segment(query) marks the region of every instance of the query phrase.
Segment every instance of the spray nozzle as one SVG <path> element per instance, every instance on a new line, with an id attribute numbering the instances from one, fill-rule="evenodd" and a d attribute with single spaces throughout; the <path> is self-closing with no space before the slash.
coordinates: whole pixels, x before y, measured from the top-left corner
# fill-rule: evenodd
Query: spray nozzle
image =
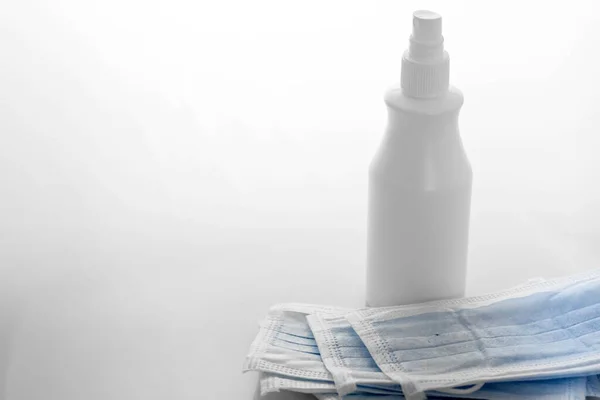
<path id="1" fill-rule="evenodd" d="M 425 10 L 420 10 L 413 13 L 413 26 L 412 39 L 417 42 L 422 43 L 429 43 L 436 44 L 443 41 L 442 32 L 442 19 L 440 15 L 434 12 Z"/>
<path id="2" fill-rule="evenodd" d="M 405 93 L 412 97 L 435 97 L 448 89 L 449 64 L 448 54 L 444 50 L 444 39 L 442 35 L 442 17 L 435 12 L 423 10 L 413 12 L 413 28 L 408 51 L 404 54 L 402 68 L 401 85 Z"/>
<path id="3" fill-rule="evenodd" d="M 409 51 L 411 58 L 417 61 L 428 62 L 434 62 L 439 60 L 443 55 L 442 19 L 440 15 L 434 12 L 425 10 L 420 10 L 413 13 L 413 31 L 410 40 L 410 46 Z"/>

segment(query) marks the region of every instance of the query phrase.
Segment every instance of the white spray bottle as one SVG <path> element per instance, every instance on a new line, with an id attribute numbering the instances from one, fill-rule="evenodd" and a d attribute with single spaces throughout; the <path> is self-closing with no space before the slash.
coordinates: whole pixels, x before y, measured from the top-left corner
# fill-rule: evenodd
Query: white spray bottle
<path id="1" fill-rule="evenodd" d="M 388 110 L 388 125 L 381 145 L 370 166 L 369 178 L 368 234 L 367 255 L 367 306 L 376 307 L 407 304 L 447 298 L 463 297 L 465 289 L 472 176 L 472 171 L 464 150 L 458 128 L 458 115 L 463 102 L 462 92 L 449 86 L 449 57 L 443 46 L 441 15 L 428 11 L 416 11 L 413 15 L 413 32 L 410 38 L 410 47 L 403 55 L 400 85 L 392 88 L 386 93 L 385 100 Z"/>

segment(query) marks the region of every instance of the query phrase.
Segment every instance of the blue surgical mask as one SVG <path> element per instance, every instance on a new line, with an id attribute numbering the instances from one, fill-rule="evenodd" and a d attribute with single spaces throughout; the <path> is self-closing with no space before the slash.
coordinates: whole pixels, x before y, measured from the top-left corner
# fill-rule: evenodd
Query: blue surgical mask
<path id="1" fill-rule="evenodd" d="M 424 398 L 424 391 L 448 389 L 466 385 L 480 385 L 486 382 L 538 380 L 586 376 L 600 373 L 600 270 L 589 273 L 527 285 L 503 292 L 470 298 L 447 300 L 389 309 L 367 309 L 348 313 L 346 317 L 382 371 L 402 386 L 404 395 L 410 398 Z"/>
<path id="2" fill-rule="evenodd" d="M 339 315 L 318 313 L 307 317 L 321 353 L 322 360 L 332 375 L 339 393 L 343 394 L 361 392 L 365 391 L 364 387 L 366 383 L 364 377 L 369 375 L 359 371 L 364 371 L 365 362 L 356 358 L 357 353 L 354 349 L 364 345 L 347 320 Z M 586 392 L 586 378 L 565 378 L 561 379 L 530 381 L 496 382 L 486 384 L 480 387 L 470 387 L 428 392 L 428 396 L 441 397 L 458 397 L 462 398 L 500 400 L 508 398 L 524 400 L 547 399 L 584 400 Z M 403 393 L 401 387 L 394 387 L 388 383 L 384 385 L 373 385 L 376 389 L 386 388 L 399 394 Z M 351 400 L 356 397 L 346 397 Z"/>
<path id="3" fill-rule="evenodd" d="M 368 350 L 347 320 L 342 316 L 346 313 L 316 313 L 307 316 L 306 318 L 315 338 L 323 363 L 330 372 L 335 383 L 339 394 L 344 395 L 358 391 L 357 385 L 376 385 L 389 386 L 395 383 L 378 367 Z"/>
<path id="4" fill-rule="evenodd" d="M 265 320 L 261 322 L 259 332 L 251 347 L 250 352 L 246 358 L 244 366 L 245 371 L 253 370 L 263 372 L 261 379 L 261 393 L 283 390 L 291 390 L 309 393 L 316 393 L 325 390 L 337 392 L 330 373 L 322 362 L 314 336 L 306 320 L 306 315 L 312 313 L 340 314 L 347 313 L 350 309 L 303 304 L 282 304 L 271 308 Z M 382 388 L 359 385 L 357 390 L 378 394 L 399 393 L 400 386 L 379 372 L 384 378 L 383 382 L 393 386 L 393 388 Z"/>
<path id="5" fill-rule="evenodd" d="M 245 360 L 244 371 L 252 370 L 272 373 L 289 377 L 319 381 L 332 381 L 331 375 L 322 362 L 314 337 L 306 321 L 306 314 L 313 312 L 318 312 L 340 311 L 341 309 L 315 306 L 290 304 L 272 307 L 264 321 L 260 324 L 259 333 L 251 345 L 249 353 Z"/>
<path id="6" fill-rule="evenodd" d="M 330 371 L 339 393 L 343 395 L 358 391 L 357 385 L 369 385 L 377 387 L 381 385 L 388 387 L 393 381 L 385 374 L 381 370 L 373 359 L 366 346 L 345 317 L 347 311 L 323 312 L 317 311 L 306 317 L 318 347 L 322 360 L 326 367 Z M 544 282 L 543 278 L 530 279 L 526 284 L 515 287 L 528 287 L 532 284 Z M 469 388 L 465 390 L 451 391 L 455 394 L 467 394 L 475 389 Z M 378 308 L 378 310 L 394 310 L 394 307 Z M 397 392 L 401 392 L 400 388 Z"/>
<path id="7" fill-rule="evenodd" d="M 313 346 L 318 348 L 313 333 L 306 320 L 307 314 L 314 313 L 327 316 L 331 319 L 339 319 L 339 315 L 348 313 L 347 309 L 295 304 L 286 304 L 272 308 L 265 322 L 261 323 L 261 331 L 256 339 L 261 343 L 255 343 L 246 365 L 252 365 L 254 369 L 269 371 L 261 374 L 261 390 L 263 394 L 274 391 L 287 390 L 308 393 L 337 393 L 338 389 L 332 380 L 331 374 L 323 379 L 309 378 L 323 369 L 323 361 L 319 355 L 314 354 Z M 583 386 L 573 381 L 564 380 L 547 385 L 535 383 L 504 383 L 493 386 L 486 385 L 478 392 L 471 395 L 465 394 L 452 394 L 431 392 L 430 395 L 478 398 L 505 399 L 509 393 L 512 399 L 529 399 L 528 394 L 535 393 L 540 396 L 536 398 L 572 400 L 580 399 L 572 395 Z M 374 363 L 371 358 L 371 362 L 359 361 L 343 365 L 355 365 L 357 371 L 363 371 L 352 376 L 360 378 L 361 374 L 368 377 L 369 373 L 378 379 L 375 384 L 367 379 L 357 383 L 355 392 L 374 394 L 402 394 L 401 387 L 381 373 L 376 366 L 371 368 Z M 355 345 L 363 344 L 347 322 L 345 329 L 348 336 L 348 344 Z M 304 361 L 300 367 L 291 366 L 288 360 Z M 370 359 L 370 354 L 366 350 L 360 354 Z M 267 331 L 270 326 L 279 330 L 274 332 Z M 260 342 L 262 337 L 266 342 Z M 310 349 L 307 354 L 306 346 Z"/>

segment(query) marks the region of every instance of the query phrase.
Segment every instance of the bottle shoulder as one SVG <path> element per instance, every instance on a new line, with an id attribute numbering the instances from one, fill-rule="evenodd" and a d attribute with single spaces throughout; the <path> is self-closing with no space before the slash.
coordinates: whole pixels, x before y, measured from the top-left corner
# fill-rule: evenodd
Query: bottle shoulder
<path id="1" fill-rule="evenodd" d="M 448 90 L 444 95 L 434 98 L 428 99 L 414 98 L 406 95 L 403 91 L 399 84 L 389 87 L 385 94 L 384 99 L 387 106 L 393 109 L 414 114 L 427 115 L 436 115 L 448 112 L 457 112 L 462 106 L 464 102 L 464 97 L 461 91 L 457 87 L 450 86 Z"/>

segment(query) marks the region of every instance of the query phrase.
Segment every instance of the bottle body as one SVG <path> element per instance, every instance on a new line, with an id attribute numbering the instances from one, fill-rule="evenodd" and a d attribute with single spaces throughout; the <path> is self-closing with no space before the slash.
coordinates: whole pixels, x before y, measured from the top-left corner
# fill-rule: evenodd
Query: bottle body
<path id="1" fill-rule="evenodd" d="M 377 307 L 415 303 L 446 298 L 463 297 L 465 290 L 472 178 L 472 170 L 462 145 L 458 127 L 458 115 L 464 98 L 458 89 L 450 88 L 446 94 L 434 99 L 416 99 L 405 96 L 400 88 L 390 90 L 386 98 L 388 109 L 388 125 L 381 145 L 369 168 L 369 192 L 367 248 L 367 306 Z"/>

